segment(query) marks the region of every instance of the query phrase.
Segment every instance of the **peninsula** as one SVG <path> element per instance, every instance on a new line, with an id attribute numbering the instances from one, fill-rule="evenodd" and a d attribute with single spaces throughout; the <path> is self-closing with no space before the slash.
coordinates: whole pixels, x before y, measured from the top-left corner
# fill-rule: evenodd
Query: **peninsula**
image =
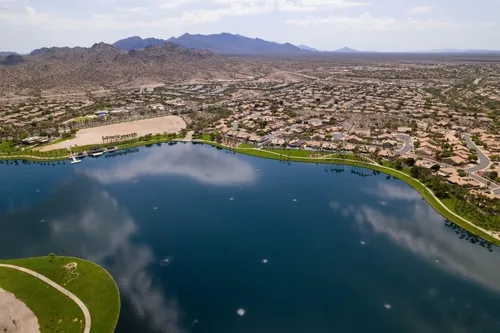
<path id="1" fill-rule="evenodd" d="M 75 332 L 90 333 L 97 332 L 110 333 L 114 332 L 120 310 L 120 299 L 118 287 L 112 277 L 101 267 L 88 261 L 76 258 L 59 256 L 52 254 L 46 257 L 5 260 L 0 260 L 0 309 L 4 318 L 0 324 L 0 330 L 7 332 L 56 332 Z"/>

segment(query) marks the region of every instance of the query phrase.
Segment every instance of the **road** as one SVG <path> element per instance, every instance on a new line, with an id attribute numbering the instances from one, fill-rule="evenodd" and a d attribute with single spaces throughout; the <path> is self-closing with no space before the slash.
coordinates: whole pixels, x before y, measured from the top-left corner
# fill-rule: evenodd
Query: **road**
<path id="1" fill-rule="evenodd" d="M 42 275 L 36 272 L 26 268 L 14 265 L 6 264 L 0 264 L 0 267 L 8 268 L 17 270 L 33 276 L 37 278 L 51 286 L 70 298 L 79 306 L 82 311 L 84 315 L 85 321 L 85 327 L 83 333 L 90 333 L 91 323 L 91 318 L 90 313 L 88 309 L 84 303 L 76 296 L 69 291 L 53 281 Z"/>
<path id="2" fill-rule="evenodd" d="M 406 134 L 399 134 L 395 135 L 396 139 L 403 141 L 404 141 L 404 145 L 402 149 L 396 152 L 397 154 L 404 155 L 410 152 L 413 148 L 412 140 L 411 136 L 410 136 Z"/>
<path id="3" fill-rule="evenodd" d="M 489 183 L 489 187 L 493 192 L 494 194 L 499 195 L 500 195 L 500 186 L 492 183 L 491 182 L 490 180 L 480 176 L 474 173 L 469 172 L 468 175 L 472 178 L 481 183 L 487 186 L 488 186 Z M 423 160 L 427 161 L 431 163 L 436 163 L 444 167 L 452 168 L 456 169 L 457 167 L 449 164 L 434 160 L 429 158 L 414 154 L 409 154 L 415 158 L 419 158 Z"/>
<path id="4" fill-rule="evenodd" d="M 473 167 L 472 167 L 466 170 L 470 173 L 474 173 L 485 169 L 489 167 L 490 163 L 490 160 L 472 140 L 469 134 L 464 134 L 464 138 L 466 143 L 469 148 L 475 150 L 479 159 L 479 163 Z"/>

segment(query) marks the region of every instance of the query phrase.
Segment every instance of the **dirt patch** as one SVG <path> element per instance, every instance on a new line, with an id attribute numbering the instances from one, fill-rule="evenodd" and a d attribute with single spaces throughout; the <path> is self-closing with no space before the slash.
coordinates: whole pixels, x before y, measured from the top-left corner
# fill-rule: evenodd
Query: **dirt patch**
<path id="1" fill-rule="evenodd" d="M 21 301 L 16 298 L 14 294 L 8 292 L 0 288 L 0 333 L 38 333 L 40 332 L 38 320 L 34 313 Z"/>
<path id="2" fill-rule="evenodd" d="M 67 264 L 62 266 L 63 268 L 67 270 L 68 274 L 68 278 L 67 279 L 63 284 L 65 286 L 72 281 L 77 279 L 78 277 L 79 279 L 79 273 L 76 272 L 77 266 L 78 266 L 76 262 L 71 262 Z"/>
<path id="3" fill-rule="evenodd" d="M 122 135 L 136 133 L 140 137 L 148 134 L 167 133 L 177 133 L 186 128 L 186 124 L 182 118 L 178 116 L 164 116 L 166 117 L 161 117 L 123 123 L 120 123 L 109 125 L 79 130 L 76 135 L 76 138 L 55 144 L 43 147 L 40 151 L 45 151 L 68 148 L 69 146 L 74 147 L 75 145 L 80 146 L 95 144 L 103 144 L 102 137 L 107 136 Z"/>

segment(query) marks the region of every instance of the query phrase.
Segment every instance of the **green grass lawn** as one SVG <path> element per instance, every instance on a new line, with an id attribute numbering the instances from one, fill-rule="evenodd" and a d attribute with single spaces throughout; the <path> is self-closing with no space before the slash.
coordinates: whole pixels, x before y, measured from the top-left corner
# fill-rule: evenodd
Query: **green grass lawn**
<path id="1" fill-rule="evenodd" d="M 310 157 L 313 153 L 317 153 L 317 152 L 305 150 L 293 149 L 285 149 L 269 148 L 264 149 L 270 151 L 287 156 L 302 157 Z"/>
<path id="2" fill-rule="evenodd" d="M 25 267 L 43 275 L 65 288 L 80 298 L 90 311 L 92 320 L 91 333 L 110 333 L 114 332 L 120 310 L 120 301 L 119 292 L 116 283 L 108 273 L 101 267 L 91 262 L 75 258 L 63 257 L 56 257 L 55 262 L 51 262 L 49 257 L 6 260 L 0 262 Z M 81 311 L 75 303 L 53 288 L 48 289 L 45 283 L 38 281 L 44 285 L 45 293 L 56 294 L 60 294 L 63 298 L 53 298 L 53 304 L 45 304 L 46 309 L 56 309 L 63 307 L 71 310 L 75 306 L 79 314 L 79 318 L 83 318 Z M 24 287 L 27 298 L 29 298 L 31 287 L 35 288 L 39 284 L 32 284 L 32 279 L 22 280 L 18 279 L 19 288 Z M 75 277 L 75 275 L 70 275 L 66 269 L 61 266 L 74 262 L 78 264 L 77 268 L 74 272 L 79 274 L 78 278 L 68 282 L 71 277 Z M 39 294 L 39 296 L 33 296 L 32 302 L 38 302 L 43 294 Z M 59 332 L 80 332 L 77 330 L 62 330 Z M 3 288 L 1 276 L 2 268 L 0 268 L 0 287 Z M 37 316 L 43 315 L 44 311 L 39 313 L 32 308 Z"/>
<path id="3" fill-rule="evenodd" d="M 204 134 L 201 134 L 201 138 L 199 139 L 207 141 L 211 141 L 211 139 L 210 134 L 206 133 L 202 133 Z"/>
<path id="4" fill-rule="evenodd" d="M 28 274 L 9 268 L 0 267 L 0 288 L 12 293 L 20 300 L 24 302 L 29 309 L 37 316 L 41 333 L 58 332 L 83 332 L 84 322 L 84 317 L 82 311 L 75 302 L 54 288 L 49 286 L 44 282 Z M 76 322 L 73 319 L 78 318 Z"/>
<path id="5" fill-rule="evenodd" d="M 243 143 L 239 145 L 238 148 L 255 148 L 254 146 L 250 144 Z"/>

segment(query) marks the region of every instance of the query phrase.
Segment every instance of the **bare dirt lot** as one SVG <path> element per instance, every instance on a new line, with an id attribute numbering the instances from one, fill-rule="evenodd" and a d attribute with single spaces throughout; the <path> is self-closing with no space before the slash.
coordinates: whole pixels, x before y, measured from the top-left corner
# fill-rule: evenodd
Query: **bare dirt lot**
<path id="1" fill-rule="evenodd" d="M 81 146 L 95 144 L 101 144 L 103 136 L 123 135 L 128 134 L 135 133 L 139 136 L 143 136 L 149 134 L 166 133 L 177 133 L 186 128 L 186 124 L 182 118 L 178 116 L 166 116 L 164 117 L 154 118 L 136 121 L 115 124 L 91 128 L 79 130 L 76 135 L 76 138 L 58 143 L 53 145 L 46 146 L 40 149 L 42 151 L 47 151 L 55 149 L 60 149 L 77 146 Z"/>
<path id="2" fill-rule="evenodd" d="M 0 332 L 7 333 L 40 333 L 38 320 L 32 311 L 21 301 L 16 298 L 14 294 L 8 292 L 0 288 Z"/>

